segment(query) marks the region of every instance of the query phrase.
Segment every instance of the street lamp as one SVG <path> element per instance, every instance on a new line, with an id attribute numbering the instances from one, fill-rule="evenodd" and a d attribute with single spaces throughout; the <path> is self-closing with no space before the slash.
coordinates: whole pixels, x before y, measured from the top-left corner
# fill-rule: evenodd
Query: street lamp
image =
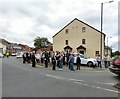
<path id="1" fill-rule="evenodd" d="M 112 36 L 108 37 L 107 38 L 107 57 L 108 55 L 108 39 L 113 37 L 110 37 Z"/>
<path id="2" fill-rule="evenodd" d="M 114 1 L 112 0 L 107 2 L 101 3 L 101 37 L 100 50 L 100 55 L 102 61 L 102 36 L 103 24 L 103 4 L 108 3 L 112 3 Z"/>

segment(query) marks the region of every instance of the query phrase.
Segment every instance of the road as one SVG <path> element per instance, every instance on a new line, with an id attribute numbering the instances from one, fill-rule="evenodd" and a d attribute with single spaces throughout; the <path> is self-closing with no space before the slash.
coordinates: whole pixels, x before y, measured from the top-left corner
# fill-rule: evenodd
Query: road
<path id="1" fill-rule="evenodd" d="M 118 82 L 118 80 L 117 76 L 111 73 L 108 69 L 106 70 L 94 69 L 86 68 L 82 67 L 80 71 L 70 71 L 67 69 L 65 67 L 63 71 L 56 70 L 56 71 L 51 70 L 51 68 L 47 68 L 41 67 L 33 68 L 32 69 L 31 64 L 24 64 L 14 57 L 9 57 L 11 58 L 3 58 L 2 61 L 2 96 L 5 97 L 118 97 L 120 93 L 119 92 L 116 88 L 115 88 L 112 86 Z"/>

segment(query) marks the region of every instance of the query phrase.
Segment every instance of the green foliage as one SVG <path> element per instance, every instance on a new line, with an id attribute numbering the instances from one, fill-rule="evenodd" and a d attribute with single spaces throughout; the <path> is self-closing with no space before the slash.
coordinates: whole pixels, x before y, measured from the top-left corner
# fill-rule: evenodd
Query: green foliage
<path id="1" fill-rule="evenodd" d="M 50 43 L 47 38 L 43 37 L 42 38 L 38 37 L 34 39 L 34 43 L 35 49 L 43 48 L 48 46 L 49 43 L 50 45 Z"/>
<path id="2" fill-rule="evenodd" d="M 120 51 L 116 51 L 112 53 L 112 56 L 120 55 Z"/>
<path id="3" fill-rule="evenodd" d="M 109 46 L 105 46 L 106 49 L 112 50 L 113 49 Z"/>

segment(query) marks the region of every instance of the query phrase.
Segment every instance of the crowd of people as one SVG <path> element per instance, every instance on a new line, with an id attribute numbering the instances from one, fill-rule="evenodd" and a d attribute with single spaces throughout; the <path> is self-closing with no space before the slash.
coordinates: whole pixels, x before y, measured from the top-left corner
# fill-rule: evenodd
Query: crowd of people
<path id="1" fill-rule="evenodd" d="M 48 65 L 51 64 L 52 64 L 52 70 L 56 70 L 56 67 L 60 69 L 58 70 L 63 70 L 64 65 L 65 66 L 69 66 L 68 67 L 71 71 L 75 71 L 74 66 L 74 57 L 73 53 L 68 52 L 64 53 L 66 52 L 57 52 L 59 51 L 55 52 L 53 51 L 49 52 L 45 51 L 43 52 L 38 52 L 34 53 L 36 52 L 28 53 L 24 53 L 23 56 L 23 61 L 24 65 L 27 61 L 27 63 L 32 63 L 32 67 L 36 67 L 36 63 L 39 63 L 44 64 L 45 68 L 48 68 Z M 77 68 L 75 69 L 80 70 L 80 67 L 81 61 L 78 53 L 77 62 Z"/>
<path id="2" fill-rule="evenodd" d="M 31 52 L 27 53 L 24 53 L 23 56 L 23 61 L 24 65 L 27 61 L 27 63 L 32 63 L 32 67 L 36 67 L 36 63 L 40 63 L 46 67 L 44 68 L 48 68 L 48 67 L 51 63 L 52 67 L 52 70 L 56 70 L 56 67 L 60 69 L 58 70 L 63 70 L 63 67 L 66 66 L 70 69 L 68 70 L 75 71 L 74 62 L 74 53 L 66 52 L 58 52 L 60 51 L 53 52 L 55 51 L 47 52 L 48 51 L 40 52 L 34 52 L 34 50 L 31 54 Z M 77 57 L 76 62 L 76 66 L 77 64 L 76 70 L 80 70 L 81 63 L 80 54 L 78 54 Z M 110 64 L 110 60 L 109 62 L 107 58 L 105 55 L 103 62 L 104 60 L 104 64 L 105 68 L 108 68 Z M 97 67 L 102 68 L 102 64 L 101 64 L 102 62 L 99 54 L 96 58 L 96 59 L 98 63 Z"/>

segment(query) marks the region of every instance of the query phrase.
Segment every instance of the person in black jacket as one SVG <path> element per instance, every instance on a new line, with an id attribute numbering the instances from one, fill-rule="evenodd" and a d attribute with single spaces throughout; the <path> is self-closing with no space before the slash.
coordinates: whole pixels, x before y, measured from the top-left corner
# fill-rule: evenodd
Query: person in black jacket
<path id="1" fill-rule="evenodd" d="M 63 64 L 65 67 L 65 53 L 63 53 Z"/>
<path id="2" fill-rule="evenodd" d="M 45 55 L 44 59 L 45 63 L 45 68 L 49 68 L 48 67 L 49 56 L 47 51 L 45 51 Z"/>
<path id="3" fill-rule="evenodd" d="M 33 51 L 32 56 L 32 67 L 36 67 L 36 62 L 35 53 Z"/>
<path id="4" fill-rule="evenodd" d="M 80 56 L 78 53 L 76 62 L 77 64 L 77 69 L 75 70 L 80 70 L 81 61 Z"/>
<path id="5" fill-rule="evenodd" d="M 69 62 L 70 52 L 69 54 L 67 50 L 66 57 L 66 65 L 69 66 L 69 70 L 70 68 Z"/>
<path id="6" fill-rule="evenodd" d="M 26 53 L 24 53 L 22 57 L 23 57 L 23 64 L 27 63 L 26 62 Z"/>
<path id="7" fill-rule="evenodd" d="M 60 52 L 57 52 L 56 57 L 57 67 L 60 68 L 59 64 L 60 60 Z"/>
<path id="8" fill-rule="evenodd" d="M 53 53 L 52 60 L 52 66 L 53 64 L 52 70 L 56 70 L 56 58 L 54 54 Z"/>

